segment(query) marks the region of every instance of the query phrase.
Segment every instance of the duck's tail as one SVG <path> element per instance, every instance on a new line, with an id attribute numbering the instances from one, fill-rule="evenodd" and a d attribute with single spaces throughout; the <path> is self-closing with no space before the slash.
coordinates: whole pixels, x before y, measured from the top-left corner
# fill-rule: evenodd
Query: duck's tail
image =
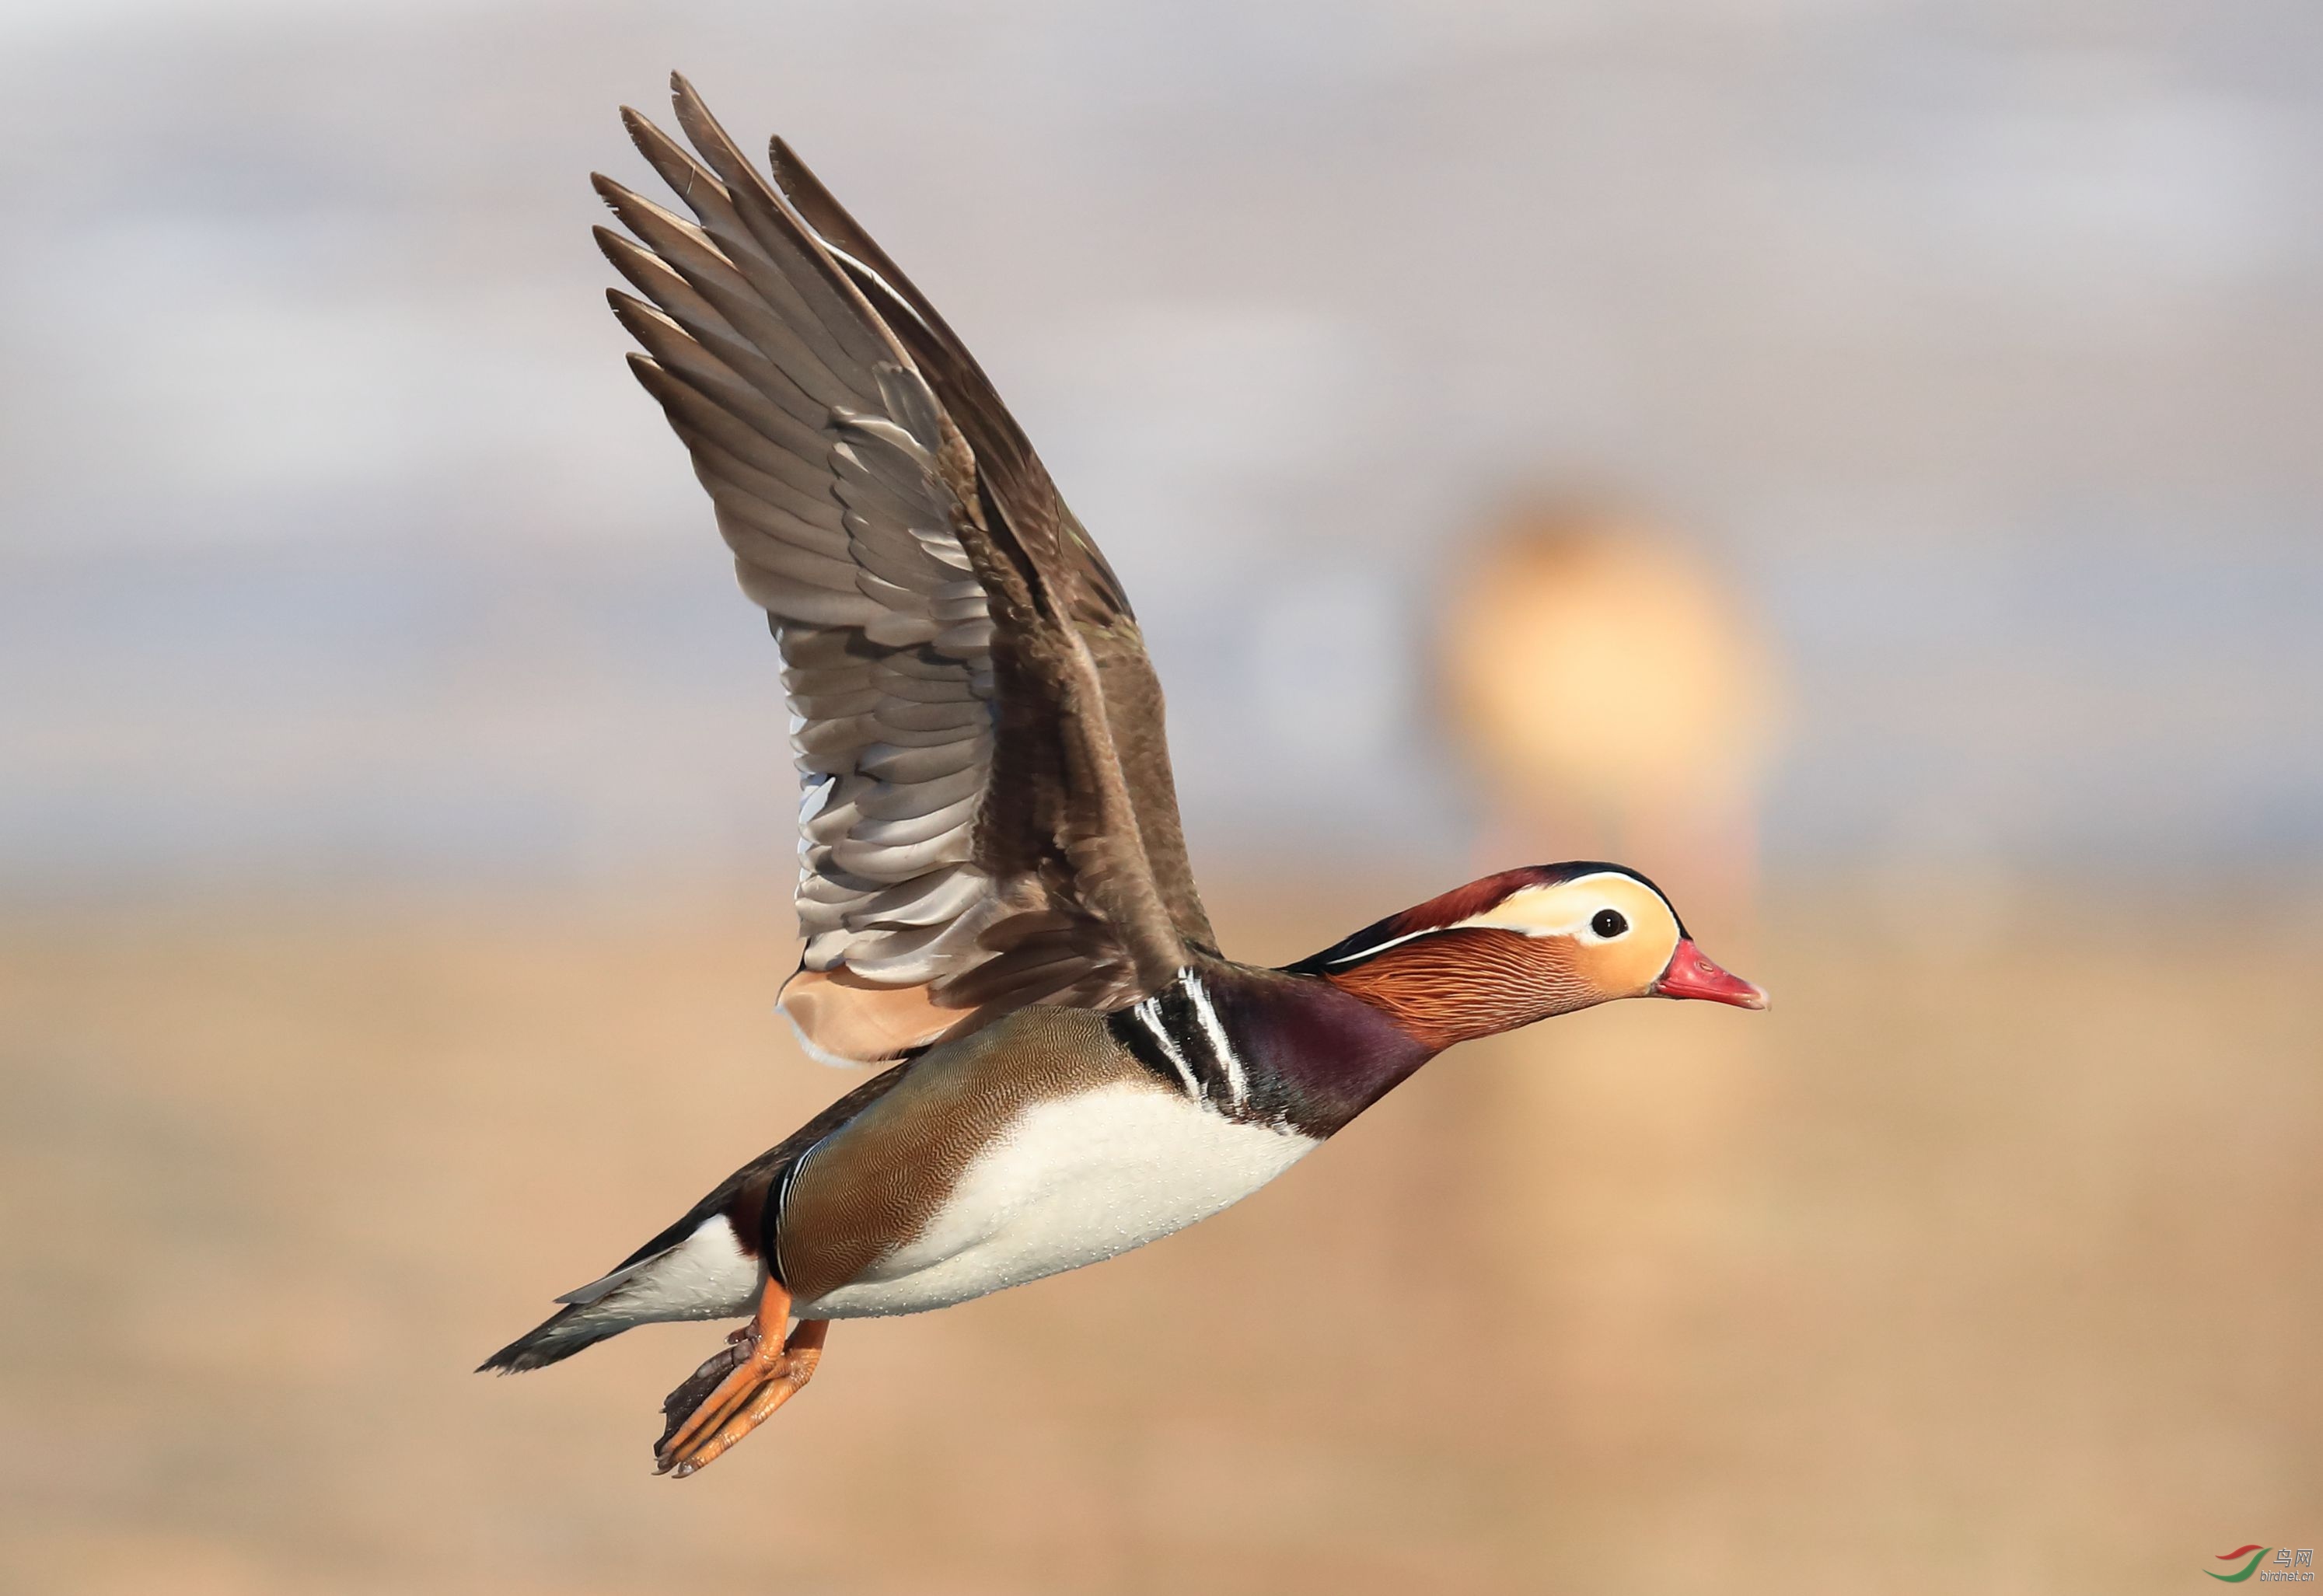
<path id="1" fill-rule="evenodd" d="M 520 1372 L 551 1364 L 637 1325 L 653 1322 L 732 1317 L 748 1313 L 758 1299 L 762 1279 L 758 1258 L 743 1242 L 728 1213 L 713 1210 L 703 1215 L 702 1205 L 611 1272 L 558 1298 L 565 1307 L 486 1361 L 477 1371 Z"/>
<path id="2" fill-rule="evenodd" d="M 486 1360 L 477 1371 L 521 1372 L 555 1363 L 640 1323 L 731 1318 L 752 1313 L 768 1277 L 759 1258 L 770 1198 L 779 1204 L 779 1181 L 812 1146 L 901 1080 L 909 1066 L 900 1065 L 855 1087 L 780 1144 L 741 1169 L 608 1274 L 560 1298 L 561 1310 Z"/>
<path id="3" fill-rule="evenodd" d="M 624 1316 L 590 1314 L 591 1305 L 573 1304 L 564 1307 L 529 1332 L 498 1351 L 479 1366 L 477 1372 L 515 1373 L 542 1368 L 569 1357 L 596 1343 L 619 1334 L 638 1321 Z"/>

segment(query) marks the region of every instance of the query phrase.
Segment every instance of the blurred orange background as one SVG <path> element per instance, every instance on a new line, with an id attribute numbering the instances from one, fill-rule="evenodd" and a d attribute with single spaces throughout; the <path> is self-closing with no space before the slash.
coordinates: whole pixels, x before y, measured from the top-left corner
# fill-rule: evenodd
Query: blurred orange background
<path id="1" fill-rule="evenodd" d="M 936 1592 L 2188 1590 L 2227 1547 L 2323 1542 L 2323 60 L 2302 7 L 1621 6 L 409 5 L 93 0 L 0 7 L 0 149 L 15 217 L 0 286 L 0 1591 Z M 1662 880 L 1711 953 L 1775 991 L 1769 1015 L 1626 1004 L 1455 1051 L 1275 1188 L 1143 1253 L 924 1318 L 841 1325 L 813 1393 L 721 1466 L 680 1486 L 647 1477 L 658 1400 L 713 1344 L 709 1326 L 650 1327 L 544 1374 L 488 1381 L 466 1371 L 852 1079 L 801 1059 L 770 1005 L 792 963 L 793 798 L 776 656 L 732 579 L 680 449 L 620 369 L 585 172 L 638 177 L 611 109 L 656 106 L 679 65 L 739 134 L 783 131 L 962 330 L 1131 589 L 1162 677 L 1195 862 L 1230 953 L 1282 961 L 1490 867 L 1610 851 Z"/>

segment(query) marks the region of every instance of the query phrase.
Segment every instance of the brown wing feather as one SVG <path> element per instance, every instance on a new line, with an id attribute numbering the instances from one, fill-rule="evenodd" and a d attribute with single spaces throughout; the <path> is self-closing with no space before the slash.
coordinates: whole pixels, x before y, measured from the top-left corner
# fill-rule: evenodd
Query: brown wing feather
<path id="1" fill-rule="evenodd" d="M 1187 856 L 1166 748 L 1164 698 L 1122 583 L 1094 541 L 1065 505 L 1041 462 L 985 372 L 934 307 L 783 139 L 771 141 L 770 160 L 776 183 L 904 343 L 984 465 L 983 478 L 1005 517 L 1042 567 L 1057 573 L 1065 608 L 1097 666 L 1115 752 L 1126 783 L 1152 872 L 1184 941 L 1212 953 L 1217 946 Z"/>
<path id="2" fill-rule="evenodd" d="M 811 1045 L 849 1059 L 889 1057 L 1034 1002 L 1109 1008 L 1157 990 L 1211 937 L 1184 855 L 1162 731 L 1160 693 L 1121 587 L 972 359 L 902 274 L 779 144 L 776 188 L 747 161 L 681 78 L 673 96 L 692 153 L 634 111 L 622 114 L 638 147 L 692 214 L 690 222 L 601 177 L 596 186 L 634 239 L 599 230 L 604 252 L 641 297 L 613 294 L 614 309 L 645 351 L 631 362 L 691 454 L 748 595 L 765 609 L 782 648 L 806 795 L 799 906 L 807 954 L 784 1000 Z"/>

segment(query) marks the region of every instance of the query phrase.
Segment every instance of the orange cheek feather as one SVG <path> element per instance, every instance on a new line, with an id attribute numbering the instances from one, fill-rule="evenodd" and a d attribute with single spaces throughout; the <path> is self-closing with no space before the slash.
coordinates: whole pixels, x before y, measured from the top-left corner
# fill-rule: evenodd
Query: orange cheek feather
<path id="1" fill-rule="evenodd" d="M 1565 940 L 1530 937 L 1492 929 L 1446 931 L 1391 948 L 1355 968 L 1326 974 L 1332 983 L 1388 1014 L 1425 1047 L 1439 1051 L 1461 1041 L 1494 1034 L 1612 996 L 1572 963 Z"/>

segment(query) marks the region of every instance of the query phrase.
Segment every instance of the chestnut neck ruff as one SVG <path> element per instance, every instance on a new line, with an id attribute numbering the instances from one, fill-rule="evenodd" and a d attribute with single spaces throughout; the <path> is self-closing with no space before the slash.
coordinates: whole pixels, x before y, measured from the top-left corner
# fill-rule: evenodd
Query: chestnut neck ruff
<path id="1" fill-rule="evenodd" d="M 1312 972 L 1333 986 L 1382 1012 L 1433 1054 L 1463 1041 L 1505 1032 L 1585 1004 L 1593 994 L 1584 977 L 1558 957 L 1558 944 L 1500 930 L 1474 928 L 1445 930 L 1410 938 L 1342 968 Z"/>

